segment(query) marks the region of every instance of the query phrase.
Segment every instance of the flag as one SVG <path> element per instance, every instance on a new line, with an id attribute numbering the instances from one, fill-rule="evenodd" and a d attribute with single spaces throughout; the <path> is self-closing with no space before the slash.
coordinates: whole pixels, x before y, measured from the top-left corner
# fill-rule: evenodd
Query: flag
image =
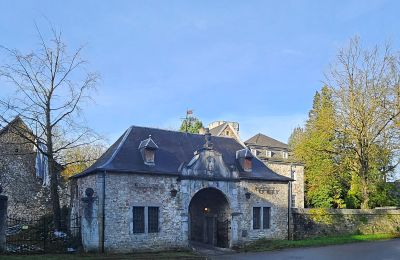
<path id="1" fill-rule="evenodd" d="M 187 115 L 192 115 L 193 114 L 193 110 L 187 110 Z"/>

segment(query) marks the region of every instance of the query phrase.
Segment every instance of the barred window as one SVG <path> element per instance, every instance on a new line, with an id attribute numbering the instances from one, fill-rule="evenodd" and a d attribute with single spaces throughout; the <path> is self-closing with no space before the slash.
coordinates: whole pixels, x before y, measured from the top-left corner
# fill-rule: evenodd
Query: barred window
<path id="1" fill-rule="evenodd" d="M 270 209 L 272 208 L 268 207 L 263 207 L 263 229 L 269 229 L 270 227 Z"/>
<path id="2" fill-rule="evenodd" d="M 144 219 L 145 221 L 144 214 L 144 207 L 133 207 L 133 233 L 143 233 L 145 232 L 144 228 L 145 226 Z"/>
<path id="3" fill-rule="evenodd" d="M 260 229 L 261 225 L 261 208 L 259 207 L 253 207 L 253 229 Z"/>
<path id="4" fill-rule="evenodd" d="M 159 207 L 148 207 L 148 233 L 157 233 L 159 230 Z"/>

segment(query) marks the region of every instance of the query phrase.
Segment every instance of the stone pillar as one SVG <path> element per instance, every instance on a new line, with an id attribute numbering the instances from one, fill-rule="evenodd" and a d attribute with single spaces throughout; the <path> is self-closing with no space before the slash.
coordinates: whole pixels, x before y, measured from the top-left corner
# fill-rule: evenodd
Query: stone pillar
<path id="1" fill-rule="evenodd" d="M 0 185 L 0 253 L 2 253 L 6 251 L 6 239 L 7 219 L 7 211 L 8 197 L 4 195 L 1 195 L 2 191 L 2 187 Z"/>
<path id="2" fill-rule="evenodd" d="M 82 204 L 81 228 L 82 244 L 85 252 L 100 252 L 100 237 L 98 221 L 98 206 L 96 202 L 98 201 L 97 197 L 93 197 L 94 192 L 92 188 L 87 188 L 85 192 L 86 197 L 81 199 L 83 203 Z"/>

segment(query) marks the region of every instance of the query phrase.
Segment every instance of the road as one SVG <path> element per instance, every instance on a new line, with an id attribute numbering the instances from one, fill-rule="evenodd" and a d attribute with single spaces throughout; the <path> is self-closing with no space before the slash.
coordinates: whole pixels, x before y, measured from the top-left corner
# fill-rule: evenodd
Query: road
<path id="1" fill-rule="evenodd" d="M 251 260 L 268 259 L 290 260 L 311 259 L 320 260 L 318 259 L 351 260 L 357 259 L 368 260 L 400 260 L 400 239 L 393 239 L 395 240 L 390 240 L 369 242 L 355 243 L 322 247 L 287 249 L 279 251 L 275 251 L 254 253 L 243 253 L 219 256 L 215 256 L 213 259 Z"/>

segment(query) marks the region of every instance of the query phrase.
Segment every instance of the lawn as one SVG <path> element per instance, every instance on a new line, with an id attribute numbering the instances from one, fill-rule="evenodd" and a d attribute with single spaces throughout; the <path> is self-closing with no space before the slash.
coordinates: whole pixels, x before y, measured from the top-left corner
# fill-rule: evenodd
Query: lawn
<path id="1" fill-rule="evenodd" d="M 373 234 L 369 235 L 353 235 L 329 237 L 322 237 L 310 239 L 298 240 L 271 240 L 261 239 L 238 249 L 238 252 L 255 252 L 276 250 L 288 248 L 322 246 L 368 241 L 391 239 L 400 238 L 400 234 Z M 125 254 L 119 254 L 115 255 L 111 254 L 100 255 L 88 254 L 59 254 L 37 255 L 1 255 L 0 260 L 43 260 L 41 259 L 50 260 L 70 260 L 74 259 L 83 260 L 91 260 L 132 259 L 144 259 L 142 260 L 153 259 L 161 260 L 168 259 L 183 259 L 192 260 L 206 259 L 206 258 L 190 251 L 181 250 L 183 251 L 168 251 L 143 253 Z"/>
<path id="2" fill-rule="evenodd" d="M 262 239 L 255 242 L 247 245 L 239 249 L 238 251 L 245 252 L 257 252 L 264 251 L 277 250 L 287 248 L 305 247 L 318 246 L 323 246 L 339 244 L 343 244 L 357 242 L 370 241 L 400 238 L 400 234 L 372 234 L 368 235 L 350 235 L 330 237 L 321 237 L 309 239 L 297 240 L 270 240 Z"/>

